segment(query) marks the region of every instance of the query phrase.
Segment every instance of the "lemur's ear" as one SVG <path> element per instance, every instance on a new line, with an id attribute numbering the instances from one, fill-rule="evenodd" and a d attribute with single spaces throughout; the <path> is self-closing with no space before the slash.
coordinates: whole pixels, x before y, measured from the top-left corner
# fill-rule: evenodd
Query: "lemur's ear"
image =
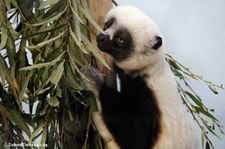
<path id="1" fill-rule="evenodd" d="M 153 44 L 152 49 L 156 50 L 161 47 L 163 43 L 162 42 L 162 38 L 158 36 L 155 36 L 154 46 Z"/>

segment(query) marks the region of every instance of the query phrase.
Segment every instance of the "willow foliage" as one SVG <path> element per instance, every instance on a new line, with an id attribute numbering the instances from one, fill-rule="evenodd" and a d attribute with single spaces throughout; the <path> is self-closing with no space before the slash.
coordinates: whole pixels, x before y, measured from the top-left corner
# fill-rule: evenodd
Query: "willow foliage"
<path id="1" fill-rule="evenodd" d="M 26 148 L 58 148 L 94 148 L 98 149 L 103 148 L 101 140 L 92 123 L 91 118 L 91 111 L 96 109 L 96 104 L 89 93 L 85 90 L 81 81 L 84 76 L 80 70 L 84 67 L 88 67 L 87 58 L 92 55 L 105 66 L 109 67 L 98 51 L 92 44 L 90 40 L 90 35 L 102 30 L 91 17 L 86 0 L 48 0 L 44 1 L 38 0 L 0 0 L 0 135 L 0 148 L 7 148 L 9 144 L 22 144 L 19 148 L 26 146 Z M 216 88 L 222 88 L 194 74 L 188 69 L 168 55 L 167 59 L 176 76 L 184 82 L 184 87 L 179 86 L 180 93 L 184 102 L 200 127 L 203 135 L 202 146 L 214 147 L 208 136 L 207 132 L 217 135 L 215 132 L 215 127 L 219 128 L 222 132 L 219 122 L 212 114 L 212 110 L 205 107 L 200 98 L 191 88 L 188 83 L 186 78 L 189 77 L 199 80 L 203 80 L 213 92 L 217 94 Z M 206 122 L 206 118 L 212 121 L 212 127 Z M 35 143 L 39 145 L 35 147 Z"/>

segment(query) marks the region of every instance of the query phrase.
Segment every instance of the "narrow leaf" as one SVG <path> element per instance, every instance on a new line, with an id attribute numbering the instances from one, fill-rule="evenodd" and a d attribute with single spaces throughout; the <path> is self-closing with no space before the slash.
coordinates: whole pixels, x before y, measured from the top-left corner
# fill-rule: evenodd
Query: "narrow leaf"
<path id="1" fill-rule="evenodd" d="M 203 105 L 201 101 L 194 96 L 194 95 L 187 91 L 185 91 L 185 95 L 186 93 L 192 100 L 193 101 L 200 107 L 203 108 Z"/>
<path id="2" fill-rule="evenodd" d="M 22 101 L 23 97 L 24 97 L 25 91 L 26 90 L 31 77 L 32 77 L 33 73 L 31 71 L 25 79 L 24 78 L 23 84 L 19 93 L 19 101 Z"/>
<path id="3" fill-rule="evenodd" d="M 5 87 L 6 83 L 6 79 L 5 81 L 6 77 L 5 79 L 6 75 L 6 69 L 7 69 L 9 68 L 5 68 L 4 59 L 3 60 L 2 56 L 0 56 L 0 82 L 1 82 L 3 87 Z"/>
<path id="4" fill-rule="evenodd" d="M 81 41 L 79 41 L 75 34 L 73 32 L 70 26 L 69 31 L 69 32 L 72 38 L 79 47 L 81 46 Z M 82 49 L 82 53 L 83 51 L 86 55 L 87 53 L 87 51 Z"/>
<path id="5" fill-rule="evenodd" d="M 40 125 L 39 126 L 35 131 L 34 129 L 34 133 L 33 131 L 30 137 L 29 143 L 32 143 L 33 139 L 38 135 L 40 134 L 38 133 L 42 133 L 40 132 L 44 129 L 42 128 L 47 124 L 45 123 L 44 123 Z"/>
<path id="6" fill-rule="evenodd" d="M 66 31 L 63 32 L 57 36 L 52 38 L 39 43 L 36 45 L 29 46 L 26 48 L 33 49 L 34 49 L 42 47 L 50 43 L 51 42 L 55 41 L 56 40 L 65 34 Z"/>
<path id="7" fill-rule="evenodd" d="M 207 111 L 202 108 L 201 108 L 194 106 L 195 110 L 199 112 L 212 119 L 218 121 L 214 116 Z"/>
<path id="8" fill-rule="evenodd" d="M 1 50 L 5 47 L 7 40 L 8 37 L 7 30 L 4 26 L 1 28 L 1 38 L 0 42 L 1 40 L 0 46 L 0 50 Z"/>
<path id="9" fill-rule="evenodd" d="M 99 32 L 103 33 L 103 30 L 101 28 L 96 22 L 90 14 L 89 10 L 87 9 L 89 8 L 85 8 L 79 7 L 80 9 L 84 14 L 88 20 L 89 22 L 90 20 L 90 22 Z"/>
<path id="10" fill-rule="evenodd" d="M 18 7 L 18 11 L 19 10 L 21 15 L 24 19 L 25 20 L 31 23 L 35 23 L 36 22 L 36 18 L 35 18 L 33 13 L 32 12 L 32 6 L 33 8 L 32 4 L 33 6 L 32 2 L 21 0 L 13 0 L 12 2 L 17 9 Z"/>
<path id="11" fill-rule="evenodd" d="M 77 11 L 75 11 L 73 7 L 77 7 L 75 6 L 70 5 L 70 7 L 75 17 L 80 23 L 84 24 L 83 20 L 81 19 Z M 74 2 L 74 1 L 73 0 L 73 2 Z"/>
<path id="12" fill-rule="evenodd" d="M 98 107 L 97 104 L 96 99 L 97 98 L 94 97 L 90 98 L 91 108 L 92 112 L 94 112 L 98 111 Z"/>
<path id="13" fill-rule="evenodd" d="M 206 148 L 204 149 L 210 149 L 210 146 L 207 140 L 206 144 Z"/>
<path id="14" fill-rule="evenodd" d="M 95 145 L 96 149 L 103 149 L 101 142 L 101 138 L 98 133 L 95 133 Z"/>
<path id="15" fill-rule="evenodd" d="M 47 79 L 47 83 L 50 82 L 54 84 L 56 87 L 58 84 L 58 83 L 60 80 L 62 76 L 64 69 L 64 61 L 60 63 L 57 67 L 51 74 L 48 80 Z"/>
<path id="16" fill-rule="evenodd" d="M 47 7 L 48 6 L 50 6 L 55 4 L 60 0 L 47 0 L 45 1 L 41 1 L 41 2 L 40 6 L 36 9 L 43 9 Z"/>
<path id="17" fill-rule="evenodd" d="M 37 23 L 31 24 L 28 25 L 34 26 L 38 26 L 46 24 L 56 20 L 59 19 L 66 10 L 66 8 L 61 12 L 59 12 L 55 14 L 52 16 L 50 16 Z"/>
<path id="18" fill-rule="evenodd" d="M 30 134 L 30 130 L 28 126 L 25 122 L 21 115 L 22 114 L 14 109 L 10 109 L 10 108 L 8 109 L 4 106 L 3 105 L 1 101 L 0 104 L 0 108 L 1 110 L 8 119 L 16 125 L 18 125 L 29 137 L 31 133 Z"/>
<path id="19" fill-rule="evenodd" d="M 177 70 L 181 70 L 181 68 L 175 63 L 177 62 L 172 61 L 174 60 L 168 59 L 169 62 L 171 66 Z"/>
<path id="20" fill-rule="evenodd" d="M 42 136 L 41 143 L 40 142 L 41 146 L 40 149 L 45 149 L 45 146 L 44 145 L 46 144 L 47 134 L 47 126 L 45 125 L 42 132 Z"/>
<path id="21" fill-rule="evenodd" d="M 207 125 L 207 129 L 214 135 L 219 138 L 221 138 L 208 126 Z"/>
<path id="22" fill-rule="evenodd" d="M 211 87 L 213 86 L 208 85 L 209 89 L 215 94 L 219 94 L 218 93 L 215 89 L 216 88 Z"/>
<path id="23" fill-rule="evenodd" d="M 201 144 L 203 149 L 204 148 L 205 136 L 204 132 L 205 132 L 204 126 L 202 129 L 201 140 Z"/>
<path id="24" fill-rule="evenodd" d="M 5 61 L 4 60 L 4 59 L 0 53 L 0 64 L 4 66 L 1 69 L 5 68 L 4 71 L 5 80 L 2 82 L 6 82 L 6 80 L 9 85 L 14 97 L 16 100 L 17 105 L 19 108 L 21 112 L 22 110 L 22 105 L 20 101 L 18 99 L 18 93 L 20 89 L 19 90 L 19 86 L 16 79 L 15 80 L 15 76 L 12 76 L 10 70 L 9 70 L 7 65 Z"/>
<path id="25" fill-rule="evenodd" d="M 57 58 L 52 61 L 44 63 L 37 64 L 30 66 L 25 67 L 20 69 L 20 71 L 25 70 L 29 70 L 35 69 L 39 68 L 37 69 L 44 67 L 51 66 L 55 64 L 59 61 L 62 59 L 60 58 L 64 55 L 64 51 L 62 54 L 57 57 Z"/>
<path id="26" fill-rule="evenodd" d="M 5 5 L 8 11 L 11 10 L 11 5 L 9 0 L 4 0 Z"/>

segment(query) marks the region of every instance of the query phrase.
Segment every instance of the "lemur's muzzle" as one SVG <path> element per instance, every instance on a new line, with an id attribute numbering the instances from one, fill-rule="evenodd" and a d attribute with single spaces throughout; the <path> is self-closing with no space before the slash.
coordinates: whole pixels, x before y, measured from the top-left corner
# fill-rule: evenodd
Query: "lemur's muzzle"
<path id="1" fill-rule="evenodd" d="M 109 49 L 111 45 L 111 42 L 110 37 L 111 36 L 107 35 L 100 33 L 101 34 L 97 35 L 96 39 L 98 48 L 102 51 L 105 52 L 107 52 Z"/>

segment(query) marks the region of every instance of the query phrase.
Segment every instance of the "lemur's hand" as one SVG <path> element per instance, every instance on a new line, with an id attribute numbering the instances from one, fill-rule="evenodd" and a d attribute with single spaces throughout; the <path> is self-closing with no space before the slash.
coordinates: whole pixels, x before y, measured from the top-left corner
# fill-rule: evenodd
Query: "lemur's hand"
<path id="1" fill-rule="evenodd" d="M 101 87 L 105 80 L 105 75 L 101 73 L 95 68 L 90 66 L 88 70 L 88 68 L 82 68 L 81 71 L 84 75 L 87 78 L 83 78 L 83 81 L 87 89 L 88 90 L 92 91 L 95 95 L 98 95 L 98 93 Z"/>

